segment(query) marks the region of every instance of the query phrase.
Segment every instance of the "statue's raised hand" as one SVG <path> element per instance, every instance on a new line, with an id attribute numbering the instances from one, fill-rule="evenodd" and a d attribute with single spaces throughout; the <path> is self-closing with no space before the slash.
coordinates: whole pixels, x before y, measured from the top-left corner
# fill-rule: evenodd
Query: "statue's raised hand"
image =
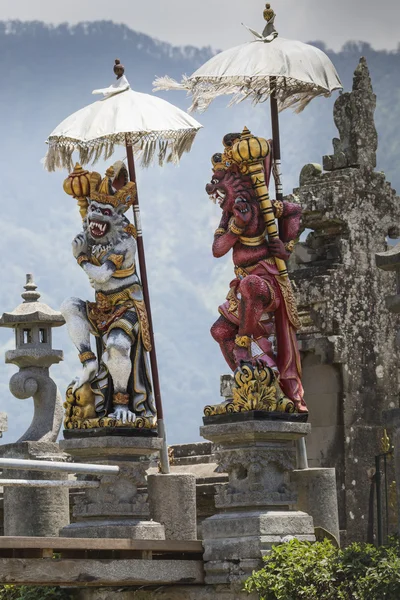
<path id="1" fill-rule="evenodd" d="M 250 205 L 244 198 L 238 197 L 235 201 L 233 208 L 233 212 L 235 219 L 235 224 L 238 226 L 236 227 L 245 228 L 252 219 L 252 214 L 251 210 Z"/>
<path id="2" fill-rule="evenodd" d="M 290 257 L 290 253 L 286 249 L 284 243 L 278 238 L 272 238 L 268 243 L 268 249 L 271 256 L 282 259 L 282 260 L 287 261 Z"/>
<path id="3" fill-rule="evenodd" d="M 82 254 L 87 254 L 88 248 L 86 235 L 83 233 L 79 233 L 75 238 L 72 243 L 72 248 L 73 254 L 76 259 Z"/>
<path id="4" fill-rule="evenodd" d="M 130 411 L 128 407 L 124 405 L 118 405 L 114 407 L 114 412 L 108 415 L 110 417 L 122 422 L 124 424 L 130 423 L 134 423 L 136 419 L 136 415 Z"/>

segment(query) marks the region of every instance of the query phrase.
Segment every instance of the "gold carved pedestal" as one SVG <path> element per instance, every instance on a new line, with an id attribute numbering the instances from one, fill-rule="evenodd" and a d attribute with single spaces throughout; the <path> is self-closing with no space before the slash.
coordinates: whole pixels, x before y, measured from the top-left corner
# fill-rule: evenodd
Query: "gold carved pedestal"
<path id="1" fill-rule="evenodd" d="M 296 412 L 294 402 L 285 396 L 279 385 L 279 381 L 270 367 L 254 366 L 250 364 L 245 364 L 235 371 L 234 375 L 233 398 L 216 405 L 205 407 L 204 412 L 205 416 L 212 416 L 224 414 L 254 411 L 278 412 L 291 413 Z"/>

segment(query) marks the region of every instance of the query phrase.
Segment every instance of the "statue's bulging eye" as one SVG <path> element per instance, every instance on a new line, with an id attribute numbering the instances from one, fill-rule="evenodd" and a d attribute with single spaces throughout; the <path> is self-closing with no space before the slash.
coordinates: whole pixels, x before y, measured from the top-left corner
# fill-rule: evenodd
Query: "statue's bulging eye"
<path id="1" fill-rule="evenodd" d="M 217 185 L 219 182 L 219 180 L 214 178 L 214 180 L 213 178 L 211 182 L 213 185 Z"/>
<path id="2" fill-rule="evenodd" d="M 102 212 L 103 215 L 106 216 L 110 216 L 112 215 L 112 211 L 109 209 L 103 209 Z"/>

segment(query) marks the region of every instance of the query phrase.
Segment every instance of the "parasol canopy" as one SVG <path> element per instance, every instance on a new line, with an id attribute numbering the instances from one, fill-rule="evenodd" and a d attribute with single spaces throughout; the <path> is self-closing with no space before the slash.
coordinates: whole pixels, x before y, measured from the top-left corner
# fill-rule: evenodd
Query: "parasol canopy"
<path id="1" fill-rule="evenodd" d="M 139 155 L 143 166 L 149 166 L 156 154 L 161 166 L 164 161 L 178 163 L 183 153 L 190 151 L 195 137 L 202 125 L 185 112 L 166 101 L 155 96 L 133 91 L 124 74 L 116 83 L 108 88 L 93 91 L 93 94 L 103 94 L 104 98 L 81 109 L 68 117 L 54 129 L 47 140 L 49 147 L 45 160 L 45 168 L 49 171 L 53 171 L 57 168 L 73 169 L 72 153 L 78 151 L 80 164 L 84 165 L 95 162 L 102 157 L 107 161 L 113 153 L 116 145 L 131 144 L 135 155 Z"/>
<path id="2" fill-rule="evenodd" d="M 250 97 L 255 103 L 266 101 L 273 92 L 277 99 L 279 111 L 292 106 L 300 113 L 314 97 L 321 96 L 330 96 L 333 91 L 343 88 L 335 68 L 328 56 L 319 49 L 311 45 L 279 37 L 274 25 L 275 15 L 268 4 L 264 16 L 268 23 L 262 35 L 249 28 L 255 39 L 242 45 L 231 48 L 214 56 L 189 77 L 184 77 L 180 84 L 168 77 L 158 78 L 154 82 L 155 90 L 186 90 L 193 96 L 193 103 L 190 110 L 204 111 L 217 96 L 229 94 L 234 94 L 231 105 Z"/>

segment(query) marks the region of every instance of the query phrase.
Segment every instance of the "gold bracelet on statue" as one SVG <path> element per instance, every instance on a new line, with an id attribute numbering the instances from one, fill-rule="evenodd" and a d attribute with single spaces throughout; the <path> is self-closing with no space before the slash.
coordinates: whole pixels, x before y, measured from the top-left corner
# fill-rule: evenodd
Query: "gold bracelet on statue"
<path id="1" fill-rule="evenodd" d="M 82 364 L 83 364 L 88 361 L 94 360 L 98 360 L 97 359 L 96 355 L 92 352 L 91 351 L 87 351 L 79 354 L 79 358 Z"/>
<path id="2" fill-rule="evenodd" d="M 236 235 L 241 236 L 244 232 L 245 228 L 241 228 L 237 226 L 233 221 L 230 225 L 230 232 Z"/>
<path id="3" fill-rule="evenodd" d="M 226 232 L 226 230 L 222 228 L 219 228 L 215 231 L 214 236 L 221 235 L 225 234 Z"/>
<path id="4" fill-rule="evenodd" d="M 88 256 L 86 254 L 82 254 L 77 258 L 77 262 L 79 266 L 83 266 L 81 265 L 85 262 L 90 262 Z"/>
<path id="5" fill-rule="evenodd" d="M 123 230 L 129 235 L 130 235 L 136 239 L 137 239 L 137 231 L 136 227 L 132 224 L 130 224 Z"/>
<path id="6" fill-rule="evenodd" d="M 124 256 L 122 255 L 112 254 L 108 256 L 107 261 L 109 261 L 115 266 L 118 271 L 118 269 L 120 270 L 124 261 Z"/>
<path id="7" fill-rule="evenodd" d="M 279 219 L 282 217 L 284 210 L 284 206 L 282 201 L 278 201 L 276 200 L 272 202 L 276 218 Z"/>
<path id="8" fill-rule="evenodd" d="M 238 346 L 244 348 L 250 348 L 252 341 L 252 340 L 250 337 L 246 336 L 236 336 L 235 343 Z"/>

